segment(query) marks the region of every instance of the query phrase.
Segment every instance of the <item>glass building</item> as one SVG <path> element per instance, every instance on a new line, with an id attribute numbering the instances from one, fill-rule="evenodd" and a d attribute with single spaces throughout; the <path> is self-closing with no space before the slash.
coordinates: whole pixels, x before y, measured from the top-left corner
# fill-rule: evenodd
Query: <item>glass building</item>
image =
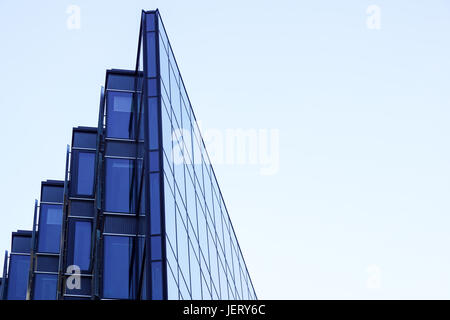
<path id="1" fill-rule="evenodd" d="M 83 299 L 186 299 L 256 299 L 256 294 L 212 167 L 188 96 L 160 15 L 157 11 L 142 11 L 136 66 L 135 70 L 123 70 L 111 69 L 106 72 L 105 86 L 101 89 L 98 127 L 74 127 L 71 146 L 67 148 L 65 180 L 42 182 L 40 202 L 35 204 L 33 230 L 13 232 L 11 254 L 6 253 L 0 291 L 2 299 L 66 300 Z"/>

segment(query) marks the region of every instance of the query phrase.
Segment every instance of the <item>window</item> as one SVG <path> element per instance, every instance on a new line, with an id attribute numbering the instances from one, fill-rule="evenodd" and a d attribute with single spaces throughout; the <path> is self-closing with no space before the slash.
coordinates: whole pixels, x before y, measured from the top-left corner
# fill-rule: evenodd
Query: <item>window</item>
<path id="1" fill-rule="evenodd" d="M 152 271 L 151 269 L 152 279 L 152 299 L 155 300 L 162 300 L 163 298 L 163 291 L 162 270 L 162 262 L 152 262 L 151 265 Z"/>
<path id="2" fill-rule="evenodd" d="M 108 158 L 106 159 L 105 196 L 105 207 L 106 211 L 115 212 L 132 213 L 131 207 L 133 202 L 131 198 L 130 190 L 133 172 L 133 160 Z"/>
<path id="3" fill-rule="evenodd" d="M 27 236 L 28 237 L 22 236 L 14 236 L 12 242 L 12 252 L 15 253 L 30 253 L 31 247 L 31 237 Z"/>
<path id="4" fill-rule="evenodd" d="M 133 97 L 133 93 L 129 92 L 123 92 L 109 91 L 107 98 L 107 112 L 106 123 L 107 137 L 116 138 L 121 138 L 130 139 L 132 136 L 131 116 Z"/>
<path id="5" fill-rule="evenodd" d="M 8 292 L 7 296 L 8 300 L 25 300 L 26 296 L 28 280 L 28 276 L 30 263 L 30 256 L 26 255 L 14 255 L 12 254 L 10 258 L 9 274 L 8 287 Z"/>
<path id="6" fill-rule="evenodd" d="M 91 232 L 92 234 L 91 226 L 91 222 L 87 221 L 75 221 L 75 228 L 74 249 L 73 264 L 79 266 L 81 270 L 88 270 L 90 265 L 91 243 Z"/>
<path id="7" fill-rule="evenodd" d="M 35 279 L 34 296 L 34 300 L 56 300 L 57 282 L 57 274 L 36 274 Z"/>
<path id="8" fill-rule="evenodd" d="M 62 203 L 63 202 L 64 192 L 64 188 L 61 184 L 61 186 L 52 186 L 46 185 L 42 187 L 41 200 L 41 201 L 48 202 Z"/>
<path id="9" fill-rule="evenodd" d="M 104 256 L 103 279 L 103 298 L 129 299 L 130 284 L 129 273 L 131 255 L 132 239 L 128 237 L 114 236 L 104 236 Z"/>
<path id="10" fill-rule="evenodd" d="M 95 163 L 95 153 L 89 152 L 79 152 L 78 155 L 77 178 L 76 182 L 77 188 L 77 194 L 79 195 L 92 196 L 93 194 Z"/>
<path id="11" fill-rule="evenodd" d="M 39 222 L 38 243 L 38 251 L 48 253 L 59 253 L 60 249 L 60 240 L 62 217 L 62 205 L 45 204 L 41 204 L 41 209 Z"/>
<path id="12" fill-rule="evenodd" d="M 90 133 L 92 132 L 83 132 L 76 131 L 73 135 L 73 147 L 91 148 L 95 149 L 97 144 L 97 134 L 96 132 Z"/>

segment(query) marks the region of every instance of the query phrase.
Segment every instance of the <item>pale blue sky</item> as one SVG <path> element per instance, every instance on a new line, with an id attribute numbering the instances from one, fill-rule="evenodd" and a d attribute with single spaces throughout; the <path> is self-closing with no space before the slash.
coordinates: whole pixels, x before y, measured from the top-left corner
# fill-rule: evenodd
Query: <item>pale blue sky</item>
<path id="1" fill-rule="evenodd" d="M 0 143 L 4 155 L 0 159 L 0 222 L 0 250 L 9 249 L 11 230 L 31 228 L 34 199 L 39 197 L 41 179 L 63 179 L 66 143 L 70 143 L 72 126 L 95 126 L 97 121 L 99 92 L 108 68 L 134 68 L 141 9 L 160 9 L 194 109 L 204 128 L 278 129 L 280 134 L 279 171 L 276 175 L 262 176 L 258 166 L 221 165 L 214 167 L 259 298 L 450 298 L 450 89 L 450 2 L 445 0 L 413 1 L 324 0 L 320 1 L 99 1 L 38 1 L 2 0 L 0 4 L 0 106 L 1 110 Z M 81 30 L 68 30 L 66 9 L 71 3 L 81 7 Z M 368 5 L 378 5 L 381 10 L 381 30 L 369 30 L 366 25 Z M 367 288 L 370 265 L 380 268 L 379 288 Z"/>

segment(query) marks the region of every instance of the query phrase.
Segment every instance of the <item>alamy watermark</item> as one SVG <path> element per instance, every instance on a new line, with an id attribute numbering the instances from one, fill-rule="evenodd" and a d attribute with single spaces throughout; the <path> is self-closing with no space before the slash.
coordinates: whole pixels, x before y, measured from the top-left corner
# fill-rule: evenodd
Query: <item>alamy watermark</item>
<path id="1" fill-rule="evenodd" d="M 373 30 L 380 30 L 381 28 L 381 8 L 377 5 L 369 5 L 366 10 L 367 17 L 366 21 L 366 25 L 368 29 Z"/>
<path id="2" fill-rule="evenodd" d="M 254 129 L 230 128 L 222 130 L 209 128 L 207 129 L 202 129 L 202 135 L 210 160 L 213 165 L 241 165 L 258 166 L 260 175 L 273 175 L 278 173 L 279 169 L 279 129 Z M 184 163 L 191 164 L 201 164 L 201 158 L 194 156 L 192 160 L 188 154 L 192 154 L 192 142 L 197 140 L 191 136 L 191 131 L 179 128 L 172 131 L 173 151 L 173 160 L 176 165 Z"/>
<path id="3" fill-rule="evenodd" d="M 66 10 L 66 14 L 68 14 L 67 20 L 66 21 L 66 25 L 69 30 L 77 30 L 81 28 L 81 8 L 77 5 L 69 5 Z"/>

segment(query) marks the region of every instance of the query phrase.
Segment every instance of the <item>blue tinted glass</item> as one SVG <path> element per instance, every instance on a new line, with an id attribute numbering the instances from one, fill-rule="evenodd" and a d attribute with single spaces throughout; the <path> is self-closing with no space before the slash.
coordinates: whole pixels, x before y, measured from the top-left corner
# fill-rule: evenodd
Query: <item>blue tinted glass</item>
<path id="1" fill-rule="evenodd" d="M 41 200 L 41 201 L 48 202 L 52 202 L 61 203 L 63 202 L 64 194 L 64 188 L 62 184 L 60 185 L 62 186 L 54 186 L 44 185 L 42 189 Z"/>
<path id="2" fill-rule="evenodd" d="M 36 274 L 35 278 L 34 293 L 34 300 L 56 300 L 57 282 L 57 275 L 49 274 Z"/>
<path id="3" fill-rule="evenodd" d="M 41 209 L 39 222 L 38 243 L 38 252 L 55 253 L 59 253 L 60 249 L 60 240 L 62 217 L 62 205 L 41 204 Z"/>
<path id="4" fill-rule="evenodd" d="M 132 137 L 131 115 L 133 97 L 133 93 L 129 92 L 121 92 L 109 91 L 107 97 L 107 104 L 106 127 L 107 137 L 118 138 L 124 138 L 128 139 Z"/>
<path id="5" fill-rule="evenodd" d="M 150 151 L 149 154 L 150 161 L 149 167 L 150 165 L 150 171 L 159 171 L 159 151 Z"/>
<path id="6" fill-rule="evenodd" d="M 105 207 L 106 211 L 130 213 L 132 202 L 130 199 L 130 189 L 133 172 L 133 164 L 132 160 L 107 158 L 106 161 L 105 193 Z"/>
<path id="7" fill-rule="evenodd" d="M 72 200 L 70 203 L 70 211 L 69 211 L 71 216 L 84 216 L 93 217 L 94 215 L 94 206 L 92 201 L 78 201 Z"/>
<path id="8" fill-rule="evenodd" d="M 133 76 L 131 76 L 120 74 L 109 74 L 108 79 L 107 87 L 108 89 L 133 90 L 140 87 L 139 84 L 140 81 Z"/>
<path id="9" fill-rule="evenodd" d="M 15 253 L 30 253 L 31 247 L 31 237 L 19 236 L 13 236 L 12 245 L 12 252 Z"/>
<path id="10" fill-rule="evenodd" d="M 156 33 L 154 32 L 150 32 L 146 34 L 147 38 L 147 73 L 148 71 L 147 77 L 156 77 L 156 45 L 155 47 L 156 41 Z"/>
<path id="11" fill-rule="evenodd" d="M 170 92 L 169 89 L 169 60 L 165 45 L 164 43 L 160 41 L 159 46 L 160 71 L 161 87 L 161 93 L 165 92 L 168 96 Z"/>
<path id="12" fill-rule="evenodd" d="M 87 195 L 89 196 L 93 194 L 94 177 L 95 157 L 95 153 L 80 152 L 78 159 L 78 165 L 77 188 L 77 194 L 82 195 Z"/>
<path id="13" fill-rule="evenodd" d="M 152 236 L 151 239 L 151 260 L 160 260 L 162 259 L 161 250 L 161 236 Z"/>
<path id="14" fill-rule="evenodd" d="M 104 236 L 104 257 L 103 280 L 103 294 L 104 298 L 112 298 L 125 299 L 129 298 L 129 271 L 131 255 L 131 239 L 127 237 L 113 236 Z"/>
<path id="15" fill-rule="evenodd" d="M 92 133 L 88 132 L 84 132 L 74 131 L 73 136 L 73 147 L 92 148 L 96 149 L 97 139 L 97 134 L 96 132 Z"/>
<path id="16" fill-rule="evenodd" d="M 161 234 L 160 219 L 161 214 L 160 209 L 160 194 L 159 181 L 160 173 L 151 173 L 150 176 L 150 204 L 151 226 L 151 234 Z"/>
<path id="17" fill-rule="evenodd" d="M 148 102 L 149 122 L 149 148 L 152 149 L 157 149 L 159 144 L 158 135 L 158 98 L 149 98 Z"/>
<path id="18" fill-rule="evenodd" d="M 49 272 L 58 272 L 59 258 L 58 256 L 52 256 L 40 255 L 36 257 L 36 270 L 40 271 Z"/>
<path id="19" fill-rule="evenodd" d="M 153 262 L 151 263 L 152 283 L 152 299 L 155 300 L 162 300 L 163 298 L 163 292 L 162 271 L 162 262 Z"/>
<path id="20" fill-rule="evenodd" d="M 153 13 L 150 13 L 146 14 L 146 30 L 149 31 L 154 31 L 155 29 L 155 14 Z"/>
<path id="21" fill-rule="evenodd" d="M 26 300 L 26 295 L 30 262 L 30 256 L 24 255 L 11 255 L 10 258 L 8 285 L 7 287 L 8 289 L 7 300 Z"/>
<path id="22" fill-rule="evenodd" d="M 81 270 L 88 270 L 90 264 L 91 242 L 91 222 L 87 221 L 76 221 L 75 224 L 74 257 L 73 260 L 75 265 L 79 266 Z"/>
<path id="23" fill-rule="evenodd" d="M 148 96 L 157 96 L 157 80 L 156 78 L 154 79 L 148 79 Z"/>

